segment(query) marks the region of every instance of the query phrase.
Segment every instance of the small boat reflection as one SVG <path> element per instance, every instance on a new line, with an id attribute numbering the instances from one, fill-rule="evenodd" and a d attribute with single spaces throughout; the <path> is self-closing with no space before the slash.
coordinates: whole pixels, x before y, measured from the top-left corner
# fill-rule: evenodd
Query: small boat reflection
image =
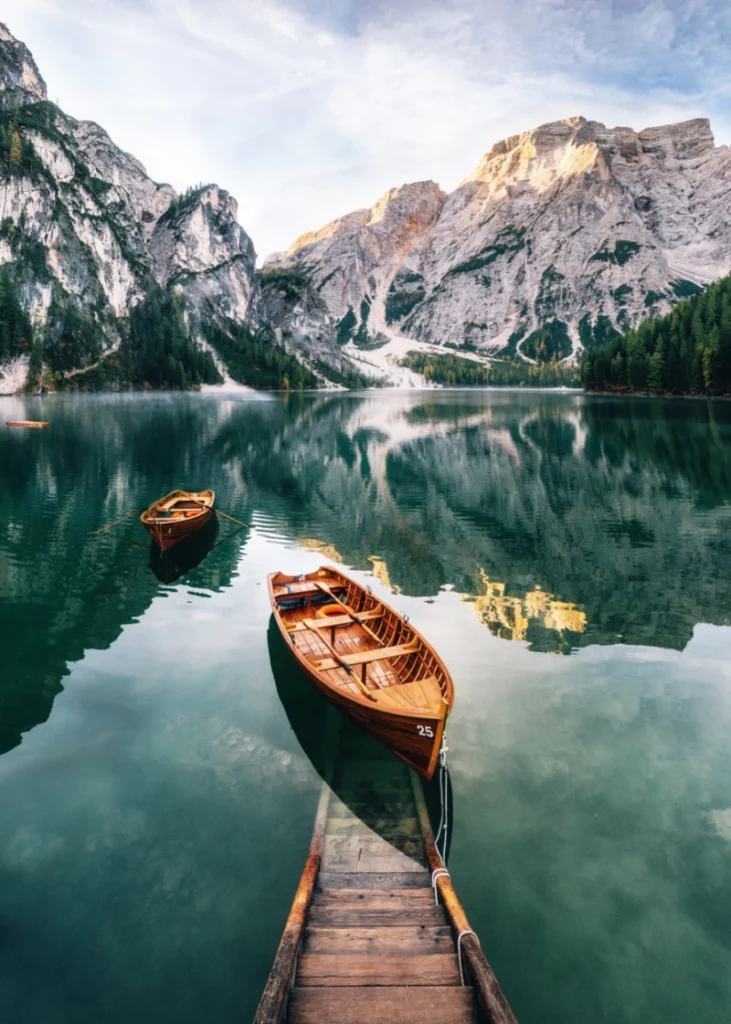
<path id="1" fill-rule="evenodd" d="M 153 540 L 150 545 L 150 569 L 163 584 L 173 584 L 200 564 L 215 545 L 219 529 L 218 519 L 214 514 L 202 528 L 187 540 L 163 552 Z"/>
<path id="2" fill-rule="evenodd" d="M 328 782 L 337 798 L 376 833 L 399 851 L 412 855 L 412 833 L 415 828 L 412 790 L 407 767 L 398 758 L 336 710 L 317 689 L 312 686 L 293 659 L 272 615 L 267 636 L 271 666 L 278 695 L 297 741 L 319 775 Z M 441 810 L 438 773 L 430 783 L 422 782 L 432 824 L 438 828 Z M 453 815 L 452 785 L 447 778 L 450 840 Z M 400 824 L 394 829 L 394 818 L 400 819 Z"/>

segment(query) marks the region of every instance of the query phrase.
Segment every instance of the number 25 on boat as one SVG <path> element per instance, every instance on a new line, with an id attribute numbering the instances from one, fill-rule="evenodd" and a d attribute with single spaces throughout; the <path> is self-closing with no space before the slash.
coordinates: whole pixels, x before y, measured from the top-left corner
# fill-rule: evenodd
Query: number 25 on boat
<path id="1" fill-rule="evenodd" d="M 431 779 L 437 765 L 445 724 L 454 702 L 453 681 L 439 656 L 419 632 L 392 608 L 338 569 L 327 566 L 297 577 L 275 572 L 268 577 L 269 594 L 275 621 L 289 649 L 309 680 L 335 707 L 418 772 L 424 779 Z"/>

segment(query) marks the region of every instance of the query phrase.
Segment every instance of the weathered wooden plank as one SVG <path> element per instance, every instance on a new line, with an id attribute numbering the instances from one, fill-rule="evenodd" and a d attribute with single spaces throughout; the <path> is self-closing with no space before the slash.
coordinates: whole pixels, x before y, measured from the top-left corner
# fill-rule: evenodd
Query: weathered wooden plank
<path id="1" fill-rule="evenodd" d="M 401 837 L 390 840 L 374 834 L 367 835 L 357 834 L 355 835 L 326 835 L 323 842 L 323 855 L 348 855 L 378 857 L 389 857 L 395 854 L 399 854 L 424 862 L 424 851 L 423 844 L 420 840 Z"/>
<path id="2" fill-rule="evenodd" d="M 367 873 L 329 872 L 321 870 L 317 882 L 318 891 L 326 892 L 343 889 L 358 890 L 381 890 L 399 888 L 414 888 L 421 889 L 429 887 L 432 878 L 427 871 L 392 873 L 383 873 L 375 872 Z"/>
<path id="3" fill-rule="evenodd" d="M 305 951 L 344 955 L 355 953 L 392 953 L 410 954 L 447 953 L 454 952 L 454 944 L 451 929 L 447 926 L 430 925 L 426 926 L 399 926 L 383 928 L 336 928 L 308 926 L 305 933 Z"/>
<path id="4" fill-rule="evenodd" d="M 330 813 L 332 817 L 340 817 L 353 818 L 363 821 L 379 819 L 397 822 L 414 816 L 414 804 L 404 795 L 386 797 L 378 795 L 367 796 L 361 795 L 355 796 L 348 796 L 343 799 L 338 798 L 333 800 Z"/>
<path id="5" fill-rule="evenodd" d="M 328 873 L 399 873 L 420 872 L 424 870 L 424 858 L 419 859 L 400 854 L 394 850 L 392 854 L 381 856 L 364 854 L 333 854 L 322 857 L 322 870 Z"/>
<path id="6" fill-rule="evenodd" d="M 478 1020 L 476 1004 L 471 988 L 437 986 L 419 987 L 388 986 L 370 989 L 366 998 L 356 989 L 348 987 L 297 987 L 291 992 L 288 1016 L 289 1024 L 381 1024 L 396 1021 L 400 1024 L 422 1024 L 426 1021 L 437 1021 L 441 1024 L 472 1024 Z"/>
<path id="7" fill-rule="evenodd" d="M 300 987 L 323 986 L 388 986 L 397 985 L 460 986 L 460 975 L 457 954 L 440 954 L 380 957 L 369 955 L 350 955 L 346 956 L 312 953 L 302 955 L 299 961 L 296 985 Z M 369 992 L 363 995 L 364 1000 L 370 997 Z"/>
<path id="8" fill-rule="evenodd" d="M 331 889 L 324 892 L 318 891 L 314 893 L 312 905 L 317 906 L 341 907 L 353 905 L 376 909 L 402 908 L 407 910 L 409 906 L 436 905 L 433 890 L 425 888 L 391 890 L 365 890 Z"/>
<path id="9" fill-rule="evenodd" d="M 312 906 L 308 919 L 309 924 L 316 927 L 368 927 L 373 928 L 378 927 L 389 928 L 395 926 L 426 925 L 443 925 L 447 923 L 442 909 L 433 904 L 427 904 L 405 908 L 375 908 L 357 904 L 350 904 L 342 907 L 324 906 Z"/>
<path id="10" fill-rule="evenodd" d="M 416 838 L 423 844 L 419 823 L 416 817 L 405 818 L 398 820 L 384 819 L 373 819 L 366 821 L 353 817 L 329 817 L 325 830 L 327 835 L 378 835 L 384 838 L 397 837 Z"/>

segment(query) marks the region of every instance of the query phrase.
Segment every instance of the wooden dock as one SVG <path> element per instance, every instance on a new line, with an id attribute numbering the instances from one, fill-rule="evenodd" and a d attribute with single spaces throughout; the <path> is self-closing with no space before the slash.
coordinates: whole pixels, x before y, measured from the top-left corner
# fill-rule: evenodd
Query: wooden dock
<path id="1" fill-rule="evenodd" d="M 433 1020 L 443 1024 L 469 1024 L 483 1020 L 495 1024 L 516 1024 L 514 1016 L 468 922 L 447 874 L 438 876 L 439 906 L 432 888 L 432 872 L 442 866 L 432 835 L 420 780 L 412 771 L 358 732 L 347 743 L 347 756 L 338 758 L 331 786 L 323 785 L 310 851 L 254 1024 L 421 1024 Z"/>

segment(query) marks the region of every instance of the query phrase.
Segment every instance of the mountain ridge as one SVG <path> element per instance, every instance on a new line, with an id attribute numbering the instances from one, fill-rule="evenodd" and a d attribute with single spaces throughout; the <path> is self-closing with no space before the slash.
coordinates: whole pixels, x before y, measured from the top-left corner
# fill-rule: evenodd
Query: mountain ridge
<path id="1" fill-rule="evenodd" d="M 328 372 L 341 373 L 344 361 L 329 313 L 307 284 L 285 292 L 273 304 L 271 284 L 261 287 L 253 242 L 238 221 L 236 200 L 215 183 L 192 188 L 180 195 L 169 185 L 152 181 L 141 161 L 120 149 L 100 125 L 71 117 L 48 101 L 46 86 L 28 48 L 0 24 L 0 268 L 5 309 L 0 309 L 0 363 L 5 364 L 0 393 L 42 387 L 129 386 L 144 369 L 133 360 L 130 314 L 147 301 L 170 308 L 157 289 L 176 295 L 183 321 L 172 324 L 159 361 L 172 386 L 206 384 L 218 379 L 233 387 L 232 375 L 248 384 L 247 356 L 267 350 L 268 380 L 276 380 L 276 366 L 291 368 L 281 376 L 326 382 Z M 193 353 L 192 344 L 210 355 L 206 367 Z M 225 358 L 210 341 L 213 335 L 228 352 Z M 137 318 L 136 331 L 145 330 L 145 317 Z M 293 365 L 292 358 L 305 366 L 304 377 Z M 143 366 L 155 363 L 148 350 Z"/>
<path id="2" fill-rule="evenodd" d="M 453 191 L 444 195 L 435 216 L 405 253 L 397 248 L 378 259 L 373 246 L 374 211 L 398 194 L 418 193 L 434 183 L 423 182 L 388 191 L 369 211 L 357 211 L 299 238 L 287 252 L 269 256 L 266 266 L 305 270 L 339 322 L 347 318 L 351 340 L 365 324 L 363 314 L 381 303 L 391 309 L 379 329 L 392 339 L 380 358 L 388 360 L 390 348 L 403 350 L 408 340 L 526 358 L 567 359 L 652 315 L 668 311 L 675 302 L 731 270 L 731 224 L 728 211 L 731 198 L 731 150 L 715 144 L 708 119 L 702 118 L 635 131 L 573 116 L 497 141 Z M 549 346 L 535 335 L 549 325 L 553 339 Z M 419 207 L 400 209 L 404 222 Z"/>
<path id="3" fill-rule="evenodd" d="M 0 393 L 38 387 L 131 386 L 151 366 L 153 379 L 190 385 L 241 382 L 286 380 L 364 383 L 353 367 L 390 385 L 424 386 L 413 352 L 436 357 L 445 348 L 488 366 L 495 358 L 519 364 L 563 364 L 672 306 L 731 270 L 731 150 L 716 145 L 706 118 L 635 131 L 573 116 L 496 141 L 451 193 L 429 179 L 389 188 L 371 207 L 353 211 L 297 238 L 286 252 L 271 255 L 257 271 L 254 243 L 239 222 L 236 200 L 218 184 L 198 185 L 179 195 L 170 185 L 153 182 L 140 160 L 119 148 L 99 124 L 74 119 L 48 101 L 46 85 L 28 48 L 0 23 L 0 303 Z M 178 311 L 158 361 L 142 341 L 147 316 L 136 317 L 137 349 L 147 353 L 136 365 L 131 351 L 130 314 L 143 304 Z M 253 366 L 265 356 L 268 370 Z M 196 346 L 207 358 L 190 356 Z"/>

